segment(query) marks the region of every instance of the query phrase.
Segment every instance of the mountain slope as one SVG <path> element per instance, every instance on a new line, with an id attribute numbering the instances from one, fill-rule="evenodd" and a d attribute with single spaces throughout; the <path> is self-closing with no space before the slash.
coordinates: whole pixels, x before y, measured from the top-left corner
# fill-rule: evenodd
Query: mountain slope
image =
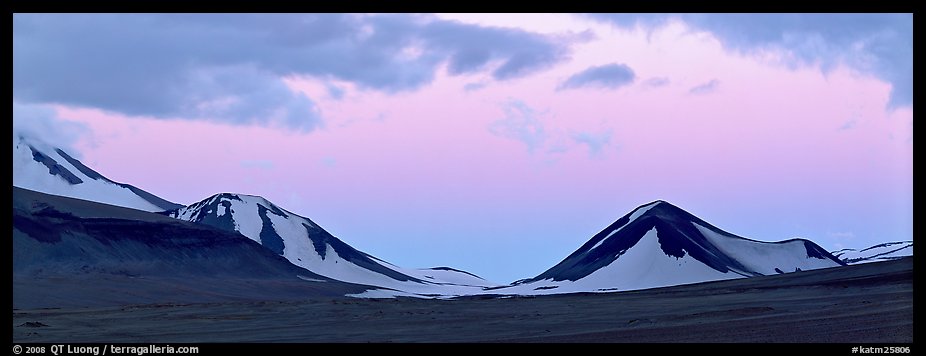
<path id="1" fill-rule="evenodd" d="M 185 207 L 161 213 L 178 219 L 217 227 L 224 230 L 237 232 L 257 242 L 277 254 L 281 255 L 294 264 L 324 276 L 347 282 L 377 286 L 421 295 L 458 295 L 481 290 L 483 286 L 496 285 L 474 276 L 453 270 L 415 270 L 400 268 L 356 249 L 338 239 L 309 219 L 283 209 L 261 197 L 241 194 L 221 193 Z"/>
<path id="2" fill-rule="evenodd" d="M 819 246 L 808 240 L 796 239 L 770 243 L 747 239 L 726 232 L 664 201 L 657 201 L 639 207 L 607 227 L 559 263 L 536 277 L 515 282 L 514 286 L 494 290 L 500 293 L 539 294 L 640 289 L 717 280 L 765 275 L 845 265 Z"/>
<path id="3" fill-rule="evenodd" d="M 13 253 L 14 307 L 79 306 L 227 300 L 294 300 L 320 296 L 337 297 L 352 293 L 360 293 L 371 288 L 332 280 L 296 266 L 247 238 L 211 227 L 189 223 L 142 211 L 87 201 L 51 195 L 13 187 Z"/>
<path id="4" fill-rule="evenodd" d="M 153 212 L 174 209 L 183 206 L 156 196 L 134 186 L 113 181 L 86 166 L 62 150 L 36 139 L 21 136 L 14 137 L 13 152 L 13 186 L 50 194 L 82 199 Z"/>
<path id="5" fill-rule="evenodd" d="M 844 249 L 830 252 L 836 257 L 847 264 L 865 263 L 892 260 L 898 259 L 913 255 L 913 240 L 910 241 L 900 241 L 883 243 L 859 250 L 855 249 Z"/>

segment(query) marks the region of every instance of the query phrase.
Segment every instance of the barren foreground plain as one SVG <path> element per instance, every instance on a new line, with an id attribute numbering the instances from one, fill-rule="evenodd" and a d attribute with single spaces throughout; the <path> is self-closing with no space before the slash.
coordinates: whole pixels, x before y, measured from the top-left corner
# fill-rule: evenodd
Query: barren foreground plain
<path id="1" fill-rule="evenodd" d="M 464 297 L 452 300 L 321 298 L 300 300 L 296 298 L 188 303 L 155 303 L 111 306 L 13 309 L 13 342 L 160 342 L 529 342 L 736 342 L 911 343 L 913 339 L 913 257 L 899 260 L 751 278 L 624 292 L 500 298 L 485 296 Z M 57 294 L 90 286 L 75 282 L 58 286 Z M 20 289 L 40 288 L 42 281 L 18 281 Z M 74 296 L 93 297 L 88 292 Z M 118 281 L 102 281 L 122 286 Z"/>

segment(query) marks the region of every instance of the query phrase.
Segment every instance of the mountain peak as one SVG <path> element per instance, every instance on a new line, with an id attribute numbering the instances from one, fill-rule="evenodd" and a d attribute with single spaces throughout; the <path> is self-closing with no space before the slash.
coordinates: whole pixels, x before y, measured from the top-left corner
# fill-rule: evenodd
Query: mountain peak
<path id="1" fill-rule="evenodd" d="M 260 204 L 276 212 L 280 215 L 286 215 L 277 211 L 282 210 L 267 199 L 261 196 L 228 192 L 224 192 L 215 194 L 201 201 L 200 203 L 207 204 L 211 204 L 216 202 L 229 201 L 237 201 L 243 203 L 255 203 Z"/>
<path id="2" fill-rule="evenodd" d="M 677 282 L 693 282 L 764 275 L 843 265 L 840 261 L 811 241 L 798 239 L 775 242 L 765 242 L 747 239 L 724 231 L 672 204 L 662 200 L 657 200 L 636 208 L 594 236 L 564 260 L 536 277 L 516 282 L 517 285 L 545 281 L 552 283 L 577 283 L 581 280 L 596 280 L 608 288 L 632 289 L 667 285 Z"/>
<path id="3" fill-rule="evenodd" d="M 93 201 L 147 211 L 160 211 L 177 208 L 181 205 L 168 201 L 129 184 L 120 183 L 109 179 L 90 168 L 63 150 L 50 143 L 31 136 L 19 134 L 14 136 L 13 157 L 13 185 L 18 187 L 45 193 Z"/>
<path id="4" fill-rule="evenodd" d="M 245 201 L 245 199 L 250 201 L 257 200 L 261 200 L 266 202 L 270 202 L 264 198 L 260 196 L 244 194 L 228 192 L 224 192 L 222 193 L 218 193 L 211 196 L 204 200 L 224 199 L 231 200 Z"/>

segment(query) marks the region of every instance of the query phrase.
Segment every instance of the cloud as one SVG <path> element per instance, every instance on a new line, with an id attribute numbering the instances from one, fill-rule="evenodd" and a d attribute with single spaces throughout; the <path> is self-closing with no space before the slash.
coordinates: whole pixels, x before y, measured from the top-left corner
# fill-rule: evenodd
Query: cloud
<path id="1" fill-rule="evenodd" d="M 746 53 L 770 49 L 782 50 L 790 56 L 793 64 L 814 65 L 819 64 L 825 72 L 841 63 L 865 73 L 869 73 L 893 85 L 888 107 L 912 106 L 913 88 L 913 14 L 880 14 L 649 14 L 645 15 L 625 14 L 592 14 L 592 18 L 625 28 L 634 28 L 638 26 L 650 29 L 660 27 L 674 19 L 682 21 L 695 29 L 711 32 L 727 49 Z"/>
<path id="2" fill-rule="evenodd" d="M 549 67 L 567 58 L 568 44 L 574 41 L 584 41 L 582 37 L 572 40 L 566 40 L 508 28 L 473 26 L 454 21 L 432 21 L 421 28 L 421 36 L 428 48 L 449 58 L 448 68 L 449 74 L 460 74 L 477 72 L 485 69 L 493 62 L 499 63 L 492 72 L 493 79 L 500 80 L 517 78 Z"/>
<path id="3" fill-rule="evenodd" d="M 12 128 L 14 145 L 18 142 L 20 137 L 28 138 L 40 141 L 61 149 L 76 158 L 81 158 L 80 152 L 73 147 L 79 139 L 91 131 L 86 125 L 78 122 L 63 120 L 58 117 L 55 110 L 47 105 L 29 104 L 23 104 L 13 100 L 13 124 Z"/>
<path id="4" fill-rule="evenodd" d="M 857 126 L 857 121 L 855 118 L 851 118 L 838 128 L 837 131 L 844 131 L 849 130 Z"/>
<path id="5" fill-rule="evenodd" d="M 529 153 L 539 153 L 546 159 L 553 159 L 548 163 L 555 163 L 558 159 L 554 157 L 571 151 L 576 148 L 584 145 L 588 147 L 589 157 L 599 157 L 606 147 L 612 146 L 613 128 L 597 129 L 582 128 L 557 125 L 557 121 L 543 120 L 549 112 L 545 111 L 539 112 L 522 101 L 515 99 L 510 99 L 500 105 L 505 114 L 504 118 L 493 121 L 488 125 L 489 132 L 499 137 L 520 141 L 526 146 Z"/>
<path id="6" fill-rule="evenodd" d="M 589 148 L 589 153 L 592 157 L 600 155 L 602 149 L 611 143 L 612 134 L 612 130 L 608 129 L 600 133 L 582 132 L 575 133 L 570 136 L 578 143 L 587 145 Z"/>
<path id="7" fill-rule="evenodd" d="M 487 85 L 486 83 L 480 82 L 475 82 L 473 83 L 468 83 L 464 85 L 463 89 L 467 92 L 473 91 L 477 91 L 486 87 Z"/>
<path id="8" fill-rule="evenodd" d="M 647 87 L 661 87 L 670 84 L 670 82 L 669 78 L 665 77 L 652 77 L 643 82 L 643 85 Z"/>
<path id="9" fill-rule="evenodd" d="M 345 90 L 342 88 L 336 85 L 330 83 L 326 83 L 325 86 L 329 96 L 330 97 L 335 100 L 342 100 L 345 94 Z"/>
<path id="10" fill-rule="evenodd" d="M 571 76 L 558 87 L 557 90 L 568 89 L 572 89 L 584 87 L 595 87 L 611 89 L 615 89 L 625 85 L 631 84 L 635 78 L 635 73 L 630 67 L 624 64 L 615 63 L 598 66 L 593 66 Z"/>
<path id="11" fill-rule="evenodd" d="M 713 79 L 708 82 L 692 87 L 689 91 L 690 94 L 699 95 L 708 94 L 716 91 L 720 84 L 720 81 L 716 79 Z"/>
<path id="12" fill-rule="evenodd" d="M 646 14 L 624 13 L 597 13 L 584 15 L 593 19 L 610 23 L 621 28 L 634 29 L 638 27 L 649 29 L 657 28 L 668 24 L 671 18 L 671 14 Z"/>
<path id="13" fill-rule="evenodd" d="M 398 14 L 380 15 L 336 14 L 14 14 L 13 19 L 13 78 L 14 98 L 25 103 L 54 103 L 107 110 L 134 116 L 221 121 L 232 124 L 276 124 L 307 132 L 323 125 L 320 112 L 310 98 L 286 86 L 282 77 L 306 76 L 349 83 L 359 88 L 390 93 L 415 90 L 431 82 L 444 64 L 451 75 L 487 72 L 496 80 L 510 80 L 540 71 L 567 58 L 570 41 L 515 29 L 470 25 L 423 15 Z M 338 98 L 338 90 L 328 90 L 331 97 Z"/>
<path id="14" fill-rule="evenodd" d="M 491 122 L 489 128 L 490 132 L 498 136 L 517 140 L 522 142 L 527 145 L 528 151 L 532 153 L 537 149 L 543 146 L 548 136 L 545 130 L 543 123 L 538 119 L 537 114 L 534 110 L 521 101 L 517 100 L 511 100 L 501 105 L 505 113 L 505 118 Z"/>

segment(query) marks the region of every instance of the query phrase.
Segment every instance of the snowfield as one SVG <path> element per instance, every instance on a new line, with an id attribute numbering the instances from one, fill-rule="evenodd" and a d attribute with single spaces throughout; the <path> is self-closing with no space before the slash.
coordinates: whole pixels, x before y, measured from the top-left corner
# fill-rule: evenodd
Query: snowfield
<path id="1" fill-rule="evenodd" d="M 147 200 L 129 188 L 114 182 L 85 167 L 77 167 L 74 162 L 80 163 L 69 156 L 65 157 L 66 153 L 38 140 L 22 138 L 14 138 L 13 147 L 13 186 L 50 194 L 87 200 L 152 212 L 167 210 L 172 206 Z M 43 160 L 47 163 L 36 161 Z"/>

